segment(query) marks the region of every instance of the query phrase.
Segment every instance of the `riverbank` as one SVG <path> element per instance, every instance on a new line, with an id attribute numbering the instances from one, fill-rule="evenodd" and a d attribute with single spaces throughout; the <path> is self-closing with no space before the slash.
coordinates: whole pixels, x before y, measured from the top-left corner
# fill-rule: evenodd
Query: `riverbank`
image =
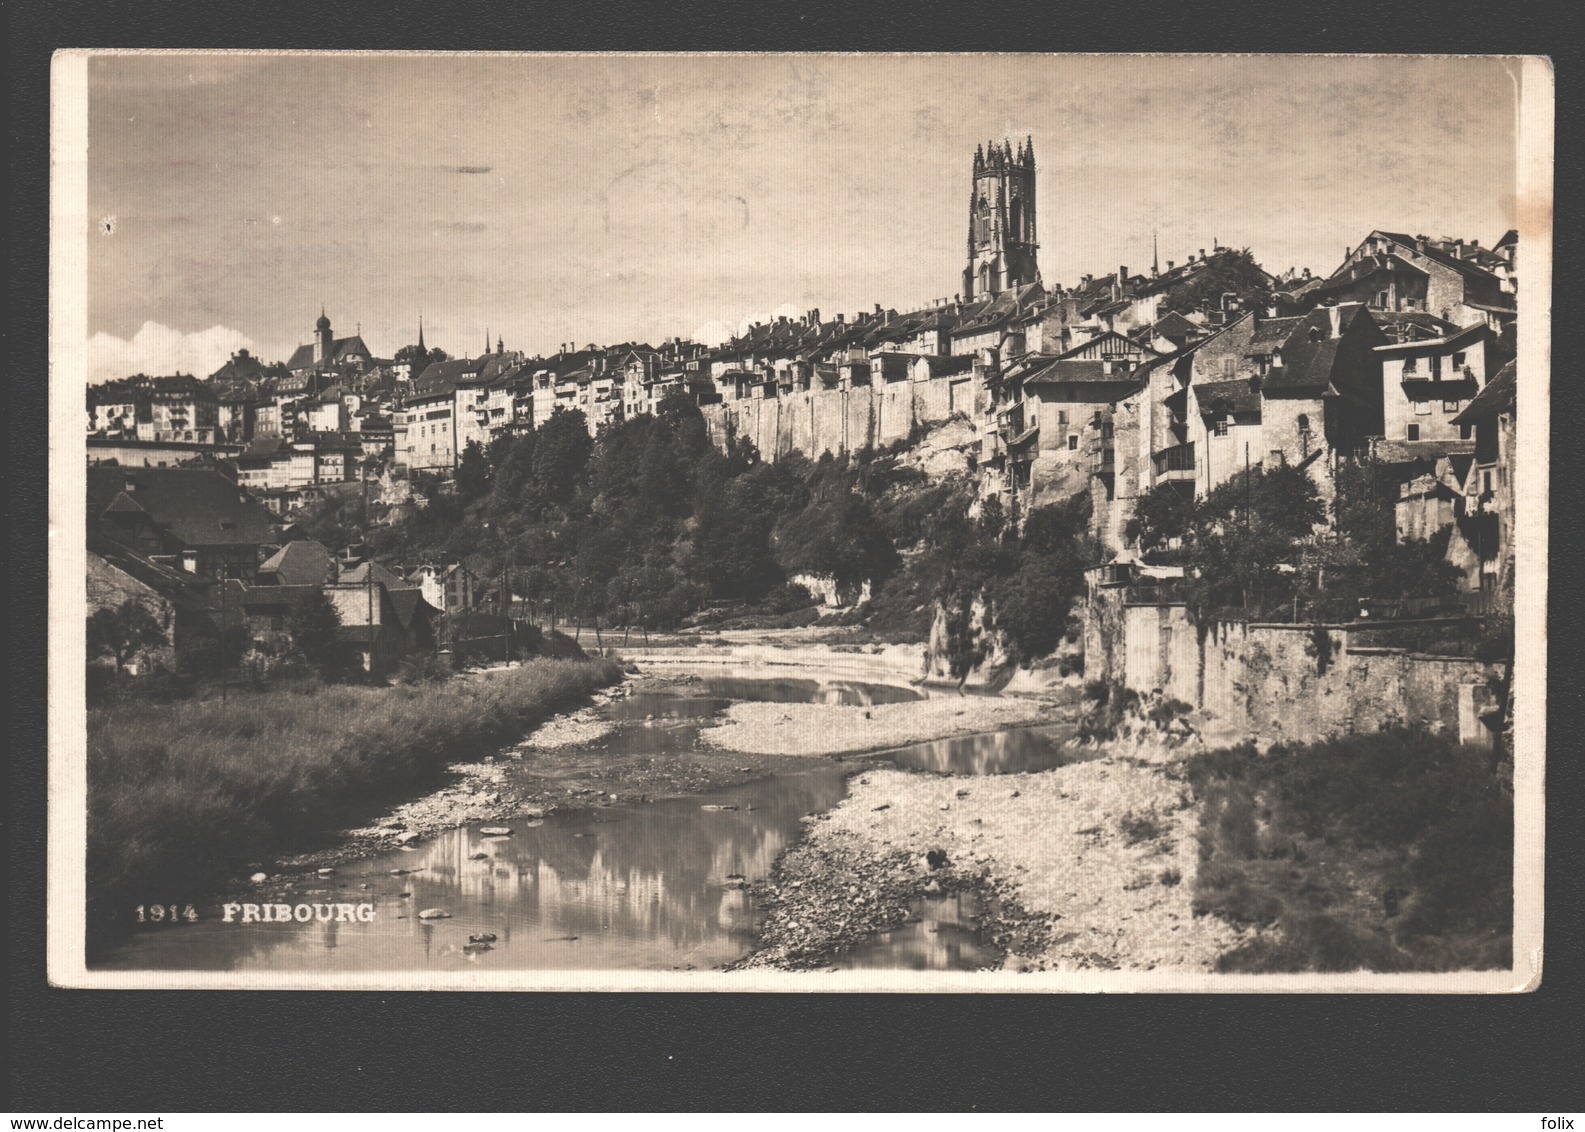
<path id="1" fill-rule="evenodd" d="M 735 752 L 808 757 L 875 752 L 927 741 L 999 731 L 1014 727 L 1054 722 L 1067 717 L 1058 705 L 1045 700 L 963 696 L 944 697 L 867 707 L 749 702 L 731 705 L 722 723 L 703 732 L 702 739 L 711 746 Z"/>
<path id="2" fill-rule="evenodd" d="M 88 876 L 90 925 L 112 928 L 155 890 L 165 903 L 197 900 L 226 878 L 376 806 L 439 776 L 452 759 L 498 748 L 622 676 L 611 661 L 534 660 L 513 668 L 461 676 L 441 684 L 379 688 L 342 686 L 236 695 L 224 703 L 213 700 L 162 704 L 126 702 L 88 712 Z"/>
<path id="3" fill-rule="evenodd" d="M 762 895 L 777 911 L 768 917 L 758 953 L 748 964 L 795 969 L 821 965 L 873 927 L 901 923 L 896 911 L 926 891 L 974 890 L 1004 918 L 982 923 L 982 934 L 1008 970 L 1143 970 L 1214 971 L 1219 958 L 1257 934 L 1211 915 L 1196 915 L 1194 894 L 1198 863 L 1199 806 L 1168 764 L 1104 757 L 1039 773 L 980 777 L 940 776 L 877 768 L 851 780 L 849 794 L 835 809 L 806 824 L 806 842 L 786 855 Z M 885 923 L 872 923 L 870 893 L 884 894 Z M 832 878 L 822 863 L 834 855 L 843 861 L 843 878 Z"/>

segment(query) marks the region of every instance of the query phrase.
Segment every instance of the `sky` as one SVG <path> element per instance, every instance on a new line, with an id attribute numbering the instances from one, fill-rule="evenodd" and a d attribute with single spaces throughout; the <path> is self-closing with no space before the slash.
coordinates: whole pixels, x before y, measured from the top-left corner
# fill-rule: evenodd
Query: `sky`
<path id="1" fill-rule="evenodd" d="M 1249 247 L 1266 269 L 1329 272 L 1373 228 L 1494 241 L 1513 225 L 1518 61 L 1495 58 L 954 55 L 510 56 L 102 55 L 89 61 L 88 294 L 90 381 L 141 373 L 212 372 L 238 347 L 277 361 L 311 339 L 322 305 L 338 337 L 360 332 L 377 357 L 415 340 L 422 313 L 427 345 L 474 356 L 499 335 L 510 349 L 552 354 L 560 345 L 722 337 L 770 315 L 914 308 L 961 290 L 972 153 L 991 139 L 1034 139 L 1041 274 L 1048 284 L 1150 265 L 1153 233 L 1164 265 L 1213 246 Z"/>

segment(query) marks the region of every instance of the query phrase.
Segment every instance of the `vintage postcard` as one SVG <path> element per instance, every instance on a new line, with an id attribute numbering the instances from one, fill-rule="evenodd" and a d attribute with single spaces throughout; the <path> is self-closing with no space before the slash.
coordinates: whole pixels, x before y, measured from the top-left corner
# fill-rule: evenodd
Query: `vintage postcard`
<path id="1" fill-rule="evenodd" d="M 52 70 L 50 979 L 68 987 L 798 991 L 1528 991 L 1541 980 L 1553 78 L 1544 58 L 1483 56 L 535 54 L 62 51 Z"/>

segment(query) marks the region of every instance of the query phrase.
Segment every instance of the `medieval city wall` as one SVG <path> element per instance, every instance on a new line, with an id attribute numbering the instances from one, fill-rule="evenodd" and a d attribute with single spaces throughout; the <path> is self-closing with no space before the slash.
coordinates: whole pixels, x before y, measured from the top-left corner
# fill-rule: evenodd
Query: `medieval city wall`
<path id="1" fill-rule="evenodd" d="M 905 440 L 916 427 L 943 423 L 956 414 L 971 414 L 980 395 L 977 382 L 958 377 L 920 381 L 895 381 L 843 389 L 795 392 L 772 398 L 749 398 L 701 407 L 713 441 L 723 446 L 729 434 L 752 442 L 765 459 L 775 459 L 795 451 L 817 460 L 826 451 L 839 455 Z"/>
<path id="2" fill-rule="evenodd" d="M 1157 691 L 1201 711 L 1207 738 L 1226 743 L 1257 735 L 1262 741 L 1311 742 L 1333 736 L 1374 731 L 1396 724 L 1424 725 L 1468 742 L 1490 744 L 1491 736 L 1478 717 L 1494 700 L 1488 684 L 1494 666 L 1471 658 L 1427 656 L 1398 649 L 1350 647 L 1350 632 L 1335 628 L 1222 621 L 1211 625 L 1202 636 L 1183 605 L 1126 603 L 1121 589 L 1100 589 L 1092 593 L 1085 617 L 1085 678 L 1109 680 L 1143 694 Z"/>

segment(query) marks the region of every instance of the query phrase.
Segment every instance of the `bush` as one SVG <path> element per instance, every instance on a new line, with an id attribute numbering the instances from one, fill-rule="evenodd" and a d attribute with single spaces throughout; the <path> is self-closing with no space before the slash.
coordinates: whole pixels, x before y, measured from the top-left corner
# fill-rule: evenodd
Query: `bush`
<path id="1" fill-rule="evenodd" d="M 446 686 L 328 687 L 298 692 L 282 690 L 236 695 L 224 706 L 217 699 L 162 706 L 139 702 L 114 704 L 88 713 L 88 878 L 90 931 L 102 930 L 152 890 L 171 901 L 196 901 L 248 863 L 328 828 L 340 828 L 369 805 L 432 778 L 450 762 L 510 742 L 595 689 L 621 679 L 620 669 L 611 662 L 535 661 L 491 677 Z"/>
<path id="2" fill-rule="evenodd" d="M 1504 967 L 1511 964 L 1513 801 L 1503 781 L 1491 772 L 1488 754 L 1423 731 L 1400 729 L 1288 748 L 1278 746 L 1262 757 L 1250 746 L 1210 752 L 1189 760 L 1186 773 L 1203 803 L 1198 836 L 1200 864 L 1194 895 L 1194 909 L 1238 922 L 1275 925 L 1277 931 L 1224 956 L 1221 969 L 1247 971 L 1433 970 Z"/>

